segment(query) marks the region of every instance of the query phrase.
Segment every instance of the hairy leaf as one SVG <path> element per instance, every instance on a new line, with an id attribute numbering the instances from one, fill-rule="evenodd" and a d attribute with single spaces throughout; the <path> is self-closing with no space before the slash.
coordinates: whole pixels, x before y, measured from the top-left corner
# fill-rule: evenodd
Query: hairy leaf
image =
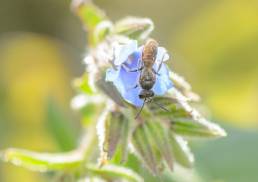
<path id="1" fill-rule="evenodd" d="M 176 118 L 170 121 L 172 122 L 171 128 L 174 132 L 180 135 L 192 137 L 204 137 L 209 138 L 225 136 L 225 134 L 224 130 L 217 125 L 208 121 L 204 120 L 206 119 L 196 120 L 181 118 Z"/>
<path id="2" fill-rule="evenodd" d="M 186 141 L 181 137 L 176 135 L 171 132 L 169 134 L 169 139 L 171 148 L 176 161 L 183 166 L 188 168 L 192 167 L 194 160 L 193 154 L 191 152 Z"/>
<path id="3" fill-rule="evenodd" d="M 155 151 L 154 152 L 154 148 L 152 146 L 151 141 L 148 137 L 144 126 L 144 123 L 140 124 L 140 126 L 139 124 L 133 133 L 132 138 L 132 143 L 134 146 L 138 154 L 143 161 L 146 165 L 152 172 L 153 174 L 157 175 L 158 173 L 158 169 L 157 169 L 159 161 Z"/>
<path id="4" fill-rule="evenodd" d="M 164 96 L 166 97 L 155 97 L 152 102 L 153 103 L 148 104 L 149 109 L 150 109 L 154 116 L 159 116 L 163 118 L 172 118 L 170 117 L 177 118 L 175 117 L 189 118 L 191 117 L 190 113 L 175 99 L 170 97 Z M 162 109 L 160 106 L 164 107 L 167 110 Z"/>
<path id="5" fill-rule="evenodd" d="M 126 130 L 128 130 L 128 121 L 125 117 L 121 112 L 112 112 L 109 120 L 106 120 L 106 132 L 104 146 L 106 148 L 104 148 L 108 155 L 109 160 L 114 154 L 116 150 L 117 146 L 117 145 L 123 141 L 125 146 L 123 147 L 126 147 L 128 143 L 127 140 L 127 136 L 128 134 Z"/>
<path id="6" fill-rule="evenodd" d="M 135 172 L 130 169 L 124 167 L 113 165 L 106 165 L 102 167 L 101 168 L 95 165 L 90 165 L 89 163 L 86 167 L 87 170 L 95 175 L 99 176 L 110 181 L 113 180 L 122 179 L 131 182 L 142 182 L 144 181 L 142 177 L 141 177 Z"/>
<path id="7" fill-rule="evenodd" d="M 199 112 L 190 106 L 185 99 L 185 97 L 175 97 L 176 98 L 168 97 L 158 97 L 153 100 L 153 104 L 149 105 L 149 107 L 152 112 L 154 116 L 158 116 L 167 121 L 170 121 L 171 125 L 171 129 L 178 134 L 186 136 L 197 137 L 219 137 L 226 136 L 226 132 L 218 125 L 214 123 L 208 121 L 203 117 L 199 113 Z M 167 112 L 161 108 L 156 104 L 155 106 L 155 102 L 168 110 Z M 180 94 L 179 91 L 175 93 Z"/>
<path id="8" fill-rule="evenodd" d="M 173 158 L 171 149 L 169 143 L 167 129 L 163 127 L 161 123 L 152 121 L 148 121 L 150 122 L 146 122 L 145 126 L 148 128 L 148 139 L 154 142 L 156 147 L 159 151 L 162 156 L 165 160 L 170 169 L 173 170 Z"/>
<path id="9" fill-rule="evenodd" d="M 3 161 L 12 163 L 15 165 L 27 168 L 31 170 L 42 172 L 44 172 L 54 170 L 63 170 L 72 169 L 77 167 L 81 165 L 83 158 L 80 154 L 76 152 L 64 153 L 51 154 L 47 153 L 41 153 L 20 149 L 8 149 L 2 153 L 2 159 Z"/>

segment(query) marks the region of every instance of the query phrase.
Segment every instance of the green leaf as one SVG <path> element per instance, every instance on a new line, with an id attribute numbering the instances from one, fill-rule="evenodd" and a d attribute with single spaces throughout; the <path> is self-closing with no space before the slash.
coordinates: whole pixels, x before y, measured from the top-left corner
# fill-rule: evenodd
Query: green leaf
<path id="1" fill-rule="evenodd" d="M 184 96 L 179 97 L 176 95 L 173 97 L 157 97 L 152 101 L 158 103 L 167 109 L 169 111 L 165 111 L 158 106 L 159 105 L 152 104 L 148 106 L 155 117 L 156 116 L 160 117 L 163 119 L 171 122 L 171 129 L 178 134 L 181 135 L 193 137 L 210 137 L 210 138 L 226 136 L 226 132 L 218 125 L 214 123 L 208 121 L 203 117 L 193 108 L 186 101 Z M 175 93 L 180 94 L 179 91 Z"/>
<path id="2" fill-rule="evenodd" d="M 6 162 L 9 162 L 15 165 L 27 168 L 28 169 L 35 171 L 43 172 L 55 170 L 64 170 L 73 169 L 81 165 L 83 158 L 80 154 L 76 152 L 64 153 L 53 154 L 45 153 L 41 153 L 20 149 L 6 149 L 2 154 L 2 160 Z"/>
<path id="3" fill-rule="evenodd" d="M 194 161 L 194 157 L 189 148 L 188 145 L 187 141 L 186 141 L 181 137 L 176 135 L 171 132 L 169 134 L 169 140 L 172 151 L 176 161 L 181 165 L 185 167 L 190 168 L 192 167 Z"/>
<path id="4" fill-rule="evenodd" d="M 171 130 L 180 135 L 191 137 L 197 137 L 214 138 L 224 136 L 226 136 L 226 134 L 224 130 L 219 126 L 204 119 L 197 120 L 181 118 L 176 118 L 171 120 Z"/>
<path id="5" fill-rule="evenodd" d="M 129 139 L 131 135 L 131 126 L 132 120 L 134 123 L 134 118 L 132 118 L 132 114 L 131 110 L 127 109 L 123 109 L 119 111 L 123 115 L 120 120 L 121 125 L 120 130 L 121 135 L 120 136 L 116 151 L 113 157 L 112 158 L 112 163 L 117 164 L 125 163 L 126 162 L 128 157 Z"/>
<path id="6" fill-rule="evenodd" d="M 126 122 L 123 115 L 121 113 L 117 112 L 112 112 L 110 117 L 111 118 L 106 120 L 106 124 L 105 132 L 106 130 L 104 145 L 104 150 L 107 152 L 109 160 L 111 157 L 112 159 L 113 154 L 114 154 L 120 139 L 122 135 L 122 132 L 123 124 Z"/>
<path id="7" fill-rule="evenodd" d="M 73 10 L 81 20 L 83 24 L 87 29 L 91 31 L 95 28 L 97 24 L 106 19 L 106 16 L 103 11 L 93 4 L 91 1 L 87 0 L 73 0 L 72 3 L 72 8 Z"/>
<path id="8" fill-rule="evenodd" d="M 102 167 L 101 168 L 95 165 L 91 165 L 89 163 L 86 167 L 86 169 L 94 175 L 96 175 L 101 176 L 101 177 L 110 181 L 121 179 L 126 180 L 130 182 L 144 182 L 143 178 L 140 176 L 135 172 L 130 169 L 124 167 L 113 165 L 106 165 Z"/>
<path id="9" fill-rule="evenodd" d="M 145 127 L 143 122 L 142 124 L 138 125 L 133 133 L 132 138 L 132 143 L 134 146 L 139 156 L 143 161 L 147 168 L 149 168 L 152 173 L 156 175 L 158 174 L 158 169 L 157 169 L 159 162 L 158 157 L 156 154 L 156 152 L 152 146 L 151 141 L 148 137 L 146 131 Z"/>
<path id="10" fill-rule="evenodd" d="M 158 96 L 154 98 L 152 103 L 148 105 L 148 106 L 150 110 L 154 116 L 158 116 L 164 118 L 178 117 L 187 118 L 191 118 L 191 116 L 189 112 L 175 99 L 170 97 L 165 96 L 163 97 L 158 97 Z M 168 111 L 162 109 L 159 105 L 160 105 L 167 109 Z M 155 104 L 156 103 L 158 104 Z"/>
<path id="11" fill-rule="evenodd" d="M 123 163 L 126 161 L 127 161 L 128 153 L 129 138 L 131 135 L 131 131 L 130 127 L 131 125 L 130 118 L 129 120 L 127 116 L 126 120 L 123 125 L 122 131 L 121 142 L 120 141 L 121 154 L 122 154 L 120 162 Z M 123 113 L 125 114 L 130 115 L 133 113 L 127 112 Z"/>
<path id="12" fill-rule="evenodd" d="M 114 31 L 117 34 L 121 34 L 129 37 L 130 38 L 138 40 L 144 40 L 147 38 L 154 28 L 153 22 L 150 19 L 146 18 L 128 17 L 119 21 L 115 24 Z"/>
<path id="13" fill-rule="evenodd" d="M 167 130 L 165 127 L 164 128 L 160 122 L 149 121 L 145 123 L 145 125 L 148 129 L 148 138 L 155 143 L 155 146 L 158 150 L 162 156 L 165 160 L 170 169 L 173 170 L 173 157 L 172 152 L 170 147 L 168 137 Z"/>

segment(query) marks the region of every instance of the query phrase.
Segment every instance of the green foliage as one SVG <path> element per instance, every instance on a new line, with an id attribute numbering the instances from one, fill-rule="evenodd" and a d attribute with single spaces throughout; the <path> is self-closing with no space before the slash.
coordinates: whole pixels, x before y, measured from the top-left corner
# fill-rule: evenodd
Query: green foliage
<path id="1" fill-rule="evenodd" d="M 181 137 L 176 135 L 171 132 L 169 134 L 169 141 L 172 152 L 175 159 L 177 163 L 178 163 L 183 166 L 187 168 L 191 168 L 193 164 L 194 160 L 193 154 L 191 152 L 186 141 Z"/>
<path id="2" fill-rule="evenodd" d="M 129 151 L 135 154 L 152 174 L 160 177 L 165 173 L 169 167 L 170 171 L 174 170 L 178 163 L 187 168 L 192 167 L 194 159 L 192 154 L 187 144 L 185 137 L 191 138 L 196 137 L 211 138 L 222 137 L 226 135 L 225 131 L 217 125 L 208 121 L 196 110 L 191 105 L 191 101 L 197 101 L 198 96 L 191 91 L 190 85 L 177 74 L 171 73 L 171 78 L 175 85 L 166 96 L 156 97 L 149 103 L 147 103 L 140 116 L 136 119 L 134 117 L 138 110 L 132 105 L 126 102 L 112 84 L 106 81 L 103 74 L 108 67 L 113 66 L 110 60 L 114 58 L 113 51 L 113 44 L 123 43 L 131 39 L 141 42 L 146 40 L 153 29 L 153 24 L 150 19 L 130 17 L 120 20 L 114 24 L 108 20 L 104 13 L 89 1 L 85 0 L 73 2 L 73 10 L 78 15 L 88 32 L 88 41 L 91 48 L 87 58 L 91 58 L 87 71 L 82 77 L 75 80 L 74 85 L 78 94 L 72 101 L 72 107 L 80 111 L 83 118 L 84 133 L 79 145 L 76 148 L 75 135 L 71 131 L 70 125 L 63 125 L 67 120 L 60 111 L 53 101 L 49 101 L 47 110 L 48 120 L 48 125 L 63 150 L 73 150 L 68 153 L 47 154 L 18 149 L 7 149 L 1 154 L 1 159 L 6 162 L 10 162 L 16 165 L 42 172 L 49 171 L 67 171 L 71 172 L 81 180 L 91 178 L 96 178 L 105 181 L 119 180 L 137 182 L 142 182 L 143 178 L 138 174 L 130 169 L 121 166 L 128 158 Z M 99 138 L 99 146 L 100 156 L 97 155 L 97 134 Z M 98 156 L 99 158 L 99 165 L 95 164 Z M 166 112 L 161 106 L 166 108 Z"/>
<path id="3" fill-rule="evenodd" d="M 152 144 L 154 148 L 156 148 L 158 151 L 163 157 L 170 169 L 173 170 L 173 157 L 169 141 L 168 136 L 168 130 L 163 126 L 162 126 L 161 122 L 150 120 L 149 121 L 144 123 L 145 127 L 147 131 L 148 139 L 154 144 Z"/>
<path id="4" fill-rule="evenodd" d="M 149 140 L 151 139 L 147 137 L 146 128 L 145 130 L 144 124 L 142 124 L 138 126 L 133 133 L 132 140 L 132 142 L 138 154 L 142 159 L 143 163 L 145 163 L 148 168 L 156 175 L 159 173 L 158 167 L 160 162 L 159 158 L 155 153 L 157 149 L 152 147 L 152 141 Z"/>
<path id="5" fill-rule="evenodd" d="M 119 166 L 113 165 L 106 165 L 102 167 L 101 168 L 95 165 L 87 165 L 86 168 L 92 175 L 96 176 L 100 176 L 105 179 L 109 181 L 120 179 L 127 180 L 125 181 L 132 182 L 143 182 L 144 180 L 138 174 L 131 170 L 130 169 Z"/>
<path id="6" fill-rule="evenodd" d="M 15 165 L 27 168 L 31 170 L 42 172 L 44 172 L 52 170 L 69 170 L 74 169 L 81 165 L 81 163 L 83 159 L 81 155 L 79 153 L 75 152 L 63 153 L 56 154 L 42 153 L 34 152 L 26 150 L 18 149 L 8 149 L 2 153 L 2 155 L 1 159 L 5 161 L 6 162 L 10 162 Z"/>
<path id="7" fill-rule="evenodd" d="M 217 137 L 221 137 L 221 135 L 225 135 L 217 128 L 217 126 L 204 120 L 205 121 L 201 120 L 199 121 L 188 119 L 180 118 L 176 118 L 171 121 L 172 123 L 171 129 L 176 133 L 183 136 L 190 137 L 203 137 L 207 138 L 211 137 L 212 138 Z"/>
<path id="8" fill-rule="evenodd" d="M 122 155 L 121 160 L 120 162 L 124 161 L 127 157 L 127 152 L 129 128 L 129 120 L 120 112 L 111 112 L 109 116 L 106 118 L 105 127 L 106 128 L 104 146 L 104 151 L 107 152 L 107 156 L 110 160 L 112 158 L 117 148 L 117 145 L 120 144 L 121 146 L 121 153 Z"/>

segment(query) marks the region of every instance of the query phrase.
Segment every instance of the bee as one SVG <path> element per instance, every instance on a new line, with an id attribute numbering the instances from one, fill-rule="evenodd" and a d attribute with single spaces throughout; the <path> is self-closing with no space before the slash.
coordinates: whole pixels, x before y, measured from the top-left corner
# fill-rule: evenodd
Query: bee
<path id="1" fill-rule="evenodd" d="M 139 94 L 139 98 L 144 100 L 142 101 L 144 101 L 142 106 L 140 110 L 137 114 L 135 118 L 138 118 L 145 104 L 145 103 L 153 101 L 153 97 L 156 95 L 152 89 L 154 85 L 156 82 L 156 76 L 159 76 L 159 71 L 163 62 L 163 59 L 159 65 L 157 70 L 154 70 L 153 66 L 155 63 L 159 45 L 157 41 L 153 39 L 148 39 L 143 48 L 141 60 L 141 65 L 138 69 L 130 71 L 133 72 L 140 71 L 139 84 L 138 86 L 138 84 L 133 88 L 138 88 L 136 87 L 140 86 L 142 90 Z M 155 102 L 154 103 L 164 110 L 169 111 L 161 105 Z"/>

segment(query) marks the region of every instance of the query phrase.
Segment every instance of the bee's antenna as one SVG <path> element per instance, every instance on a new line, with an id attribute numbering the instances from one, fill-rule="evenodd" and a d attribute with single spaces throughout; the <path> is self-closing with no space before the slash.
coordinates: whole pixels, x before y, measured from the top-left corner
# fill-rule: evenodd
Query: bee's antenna
<path id="1" fill-rule="evenodd" d="M 137 119 L 142 111 L 143 108 L 146 102 L 146 98 L 145 98 L 142 106 L 141 107 L 140 111 L 138 112 L 135 118 L 136 119 Z"/>
<path id="2" fill-rule="evenodd" d="M 160 107 L 162 109 L 168 112 L 170 111 L 167 109 L 159 103 L 154 101 L 153 102 L 153 103 Z"/>

